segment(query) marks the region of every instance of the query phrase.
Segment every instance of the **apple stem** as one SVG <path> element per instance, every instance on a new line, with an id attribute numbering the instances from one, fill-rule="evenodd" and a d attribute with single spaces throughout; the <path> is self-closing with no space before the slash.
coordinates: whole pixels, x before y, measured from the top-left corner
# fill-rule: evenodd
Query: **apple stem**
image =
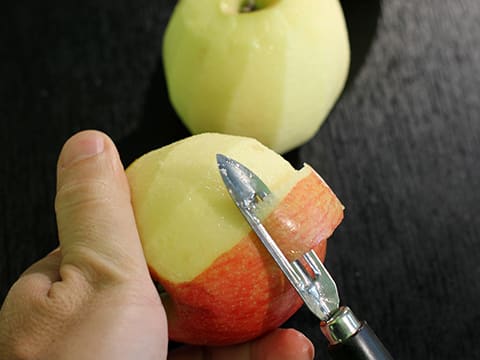
<path id="1" fill-rule="evenodd" d="M 244 0 L 241 5 L 240 8 L 240 12 L 243 13 L 251 12 L 257 10 L 258 8 L 255 0 Z"/>

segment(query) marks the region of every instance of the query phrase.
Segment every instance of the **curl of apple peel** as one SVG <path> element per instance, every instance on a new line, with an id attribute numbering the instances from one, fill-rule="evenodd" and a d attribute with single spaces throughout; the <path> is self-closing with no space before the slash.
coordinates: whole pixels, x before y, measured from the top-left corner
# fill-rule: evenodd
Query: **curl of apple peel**
<path id="1" fill-rule="evenodd" d="M 257 337 L 280 326 L 300 308 L 302 301 L 243 218 L 228 194 L 218 171 L 215 154 L 221 153 L 244 164 L 259 176 L 276 196 L 262 207 L 263 223 L 289 260 L 293 260 L 313 248 L 322 260 L 325 256 L 327 240 L 343 218 L 343 206 L 329 187 L 308 164 L 298 171 L 278 154 L 251 138 L 213 133 L 207 133 L 187 138 L 146 154 L 135 161 L 127 170 L 136 220 L 145 255 L 152 277 L 165 290 L 161 294 L 169 322 L 169 335 L 172 340 L 191 344 L 220 345 L 240 343 Z"/>

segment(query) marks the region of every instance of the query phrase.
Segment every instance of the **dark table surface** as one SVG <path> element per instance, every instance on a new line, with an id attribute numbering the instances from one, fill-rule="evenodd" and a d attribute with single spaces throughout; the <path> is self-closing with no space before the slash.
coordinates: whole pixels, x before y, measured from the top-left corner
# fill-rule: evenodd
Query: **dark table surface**
<path id="1" fill-rule="evenodd" d="M 397 359 L 480 359 L 480 219 L 480 2 L 476 0 L 399 0 L 369 1 L 344 0 L 344 6 L 352 42 L 352 70 L 347 88 L 327 121 L 312 141 L 286 156 L 297 166 L 302 162 L 309 162 L 322 174 L 347 207 L 345 220 L 329 243 L 327 264 L 338 284 L 343 301 L 374 328 Z M 0 16 L 0 154 L 2 160 L 0 184 L 0 301 L 23 269 L 55 247 L 57 242 L 53 207 L 56 157 L 64 141 L 79 129 L 94 128 L 106 131 L 118 144 L 125 165 L 148 150 L 161 146 L 188 135 L 170 106 L 166 93 L 161 60 L 162 34 L 175 1 L 148 0 L 104 2 L 86 1 L 25 0 L 2 2 Z M 327 358 L 317 321 L 302 308 L 286 325 L 301 328 L 313 339 L 318 338 L 317 359 Z"/>

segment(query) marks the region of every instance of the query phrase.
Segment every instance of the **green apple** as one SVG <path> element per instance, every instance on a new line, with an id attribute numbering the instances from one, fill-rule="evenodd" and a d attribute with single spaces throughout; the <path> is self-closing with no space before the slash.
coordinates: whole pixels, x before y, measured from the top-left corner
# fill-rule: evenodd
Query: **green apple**
<path id="1" fill-rule="evenodd" d="M 276 196 L 261 210 L 263 222 L 290 261 L 313 248 L 322 259 L 325 255 L 326 241 L 343 218 L 343 207 L 331 190 L 312 168 L 307 166 L 297 171 L 279 155 L 252 138 L 207 133 L 190 137 L 144 155 L 127 168 L 135 216 L 146 259 L 153 278 L 167 291 L 161 296 L 168 316 L 169 335 L 172 340 L 194 344 L 224 345 L 247 341 L 281 325 L 301 306 L 302 302 L 233 203 L 221 178 L 216 161 L 216 153 L 222 153 L 243 163 L 260 176 Z"/>
<path id="2" fill-rule="evenodd" d="M 277 152 L 284 153 L 308 141 L 318 130 L 342 91 L 348 74 L 350 54 L 348 36 L 344 16 L 338 0 L 179 0 L 166 29 L 163 45 L 163 57 L 169 97 L 178 115 L 192 133 L 217 132 L 253 137 Z"/>

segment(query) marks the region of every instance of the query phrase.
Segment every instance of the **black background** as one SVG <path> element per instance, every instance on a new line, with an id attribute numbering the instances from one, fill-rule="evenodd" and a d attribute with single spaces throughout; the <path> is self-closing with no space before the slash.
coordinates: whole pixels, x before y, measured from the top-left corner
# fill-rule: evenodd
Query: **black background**
<path id="1" fill-rule="evenodd" d="M 327 121 L 312 141 L 286 156 L 295 166 L 308 161 L 325 178 L 346 206 L 346 218 L 330 242 L 327 264 L 337 282 L 343 301 L 371 324 L 397 359 L 480 359 L 480 311 L 478 306 L 480 291 L 480 165 L 480 2 L 476 0 L 401 0 L 369 1 L 345 0 L 344 5 L 352 43 L 352 70 L 347 88 Z M 55 247 L 57 242 L 53 209 L 56 158 L 64 141 L 79 129 L 94 128 L 106 131 L 118 144 L 125 165 L 148 150 L 164 145 L 188 135 L 168 103 L 161 63 L 162 35 L 175 0 L 93 1 L 18 0 L 3 2 L 0 8 L 0 200 L 0 301 L 23 269 Z M 325 347 L 315 319 L 303 308 L 287 323 L 301 329 L 318 342 L 317 359 L 326 359 Z"/>

